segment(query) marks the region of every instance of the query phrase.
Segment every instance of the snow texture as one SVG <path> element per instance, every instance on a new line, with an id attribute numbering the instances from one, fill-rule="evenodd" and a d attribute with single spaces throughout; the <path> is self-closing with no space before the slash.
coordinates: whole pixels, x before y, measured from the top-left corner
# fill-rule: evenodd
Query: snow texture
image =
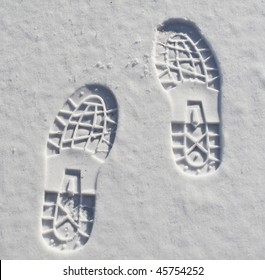
<path id="1" fill-rule="evenodd" d="M 193 1 L 167 0 L 131 1 L 75 0 L 42 1 L 18 0 L 2 0 L 0 7 L 0 100 L 1 130 L 0 145 L 0 259 L 265 259 L 265 171 L 264 121 L 265 117 L 265 74 L 264 59 L 265 37 L 265 7 L 263 1 L 255 0 L 210 0 Z M 97 84 L 112 92 L 116 100 L 118 112 L 118 124 L 114 141 L 108 156 L 97 171 L 96 188 L 95 220 L 89 240 L 78 250 L 56 250 L 45 243 L 42 234 L 42 219 L 47 175 L 47 141 L 56 116 L 70 96 L 83 86 Z M 221 142 L 220 163 L 210 174 L 186 174 L 174 161 L 172 150 L 172 103 L 167 91 L 161 83 L 155 63 L 157 34 L 161 24 L 169 19 L 187 19 L 195 25 L 213 52 L 220 74 Z M 65 173 L 73 180 L 79 180 L 79 174 L 71 170 Z M 193 123 L 198 123 L 199 117 L 193 117 Z"/>

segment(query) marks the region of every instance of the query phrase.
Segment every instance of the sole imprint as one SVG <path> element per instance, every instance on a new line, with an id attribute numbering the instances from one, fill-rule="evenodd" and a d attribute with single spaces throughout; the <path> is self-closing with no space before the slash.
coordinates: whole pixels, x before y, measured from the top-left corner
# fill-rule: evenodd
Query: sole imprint
<path id="1" fill-rule="evenodd" d="M 110 90 L 100 85 L 88 85 L 77 90 L 66 102 L 58 113 L 50 130 L 47 143 L 47 154 L 46 181 L 45 188 L 42 221 L 42 235 L 45 241 L 50 246 L 62 250 L 75 250 L 82 247 L 88 240 L 91 234 L 94 221 L 95 212 L 96 180 L 100 167 L 109 153 L 114 141 L 118 118 L 117 105 L 114 96 Z"/>
<path id="2" fill-rule="evenodd" d="M 180 19 L 172 19 L 165 22 L 157 28 L 157 32 L 155 52 L 155 62 L 158 78 L 162 86 L 168 93 L 170 97 L 172 108 L 172 121 L 171 125 L 172 139 L 172 148 L 175 162 L 182 171 L 188 174 L 207 174 L 213 172 L 219 167 L 221 158 L 220 115 L 220 97 L 221 85 L 219 68 L 213 53 L 208 43 L 194 24 L 186 20 Z"/>

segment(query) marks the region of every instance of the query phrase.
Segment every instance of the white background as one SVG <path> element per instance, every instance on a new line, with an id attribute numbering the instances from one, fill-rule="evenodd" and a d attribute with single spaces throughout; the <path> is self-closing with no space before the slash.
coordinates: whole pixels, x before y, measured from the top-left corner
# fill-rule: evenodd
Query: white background
<path id="1" fill-rule="evenodd" d="M 128 261 L 120 261 L 115 261 L 3 261 L 1 275 L 3 280 L 22 279 L 40 279 L 38 280 L 55 279 L 61 280 L 68 279 L 109 279 L 113 280 L 118 279 L 150 279 L 154 280 L 169 279 L 193 279 L 210 280 L 212 279 L 219 280 L 228 279 L 226 280 L 243 279 L 241 280 L 250 279 L 261 280 L 265 278 L 264 265 L 264 261 L 176 261 L 178 260 L 170 261 L 163 260 L 157 261 L 140 261 L 134 260 Z M 100 269 L 104 268 L 111 269 L 115 269 L 120 266 L 125 273 L 129 269 L 147 269 L 148 274 L 143 276 L 108 276 L 76 275 L 67 276 L 63 275 L 63 271 L 68 268 L 69 265 L 73 269 L 78 269 L 82 267 L 89 269 Z M 184 267 L 204 267 L 204 275 L 197 276 L 179 275 L 169 275 L 163 276 L 154 272 L 160 267 Z"/>

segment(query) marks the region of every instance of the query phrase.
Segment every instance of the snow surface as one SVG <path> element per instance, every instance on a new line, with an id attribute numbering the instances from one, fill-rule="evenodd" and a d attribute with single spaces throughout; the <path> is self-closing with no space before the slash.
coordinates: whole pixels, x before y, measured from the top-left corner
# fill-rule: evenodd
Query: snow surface
<path id="1" fill-rule="evenodd" d="M 265 7 L 263 1 L 253 0 L 235 1 L 203 0 L 199 1 L 185 0 L 146 1 L 60 0 L 56 1 L 2 0 L 0 6 L 0 86 L 1 90 L 0 183 L 0 259 L 263 259 L 265 255 L 265 186 L 265 149 L 264 145 L 265 95 L 265 70 L 264 63 L 265 29 Z M 96 201 L 96 218 L 91 237 L 80 251 L 56 252 L 44 243 L 41 233 L 41 222 L 45 182 L 46 144 L 49 131 L 56 115 L 69 96 L 83 85 L 98 83 L 110 89 L 116 97 L 119 113 L 118 127 L 113 147 L 98 175 Z M 157 26 L 169 18 L 187 18 L 196 24 L 215 52 L 222 78 L 221 118 L 223 139 L 222 162 L 217 171 L 207 176 L 188 176 L 178 169 L 172 158 L 170 125 L 171 121 L 170 100 L 159 81 L 154 63 L 154 48 Z"/>

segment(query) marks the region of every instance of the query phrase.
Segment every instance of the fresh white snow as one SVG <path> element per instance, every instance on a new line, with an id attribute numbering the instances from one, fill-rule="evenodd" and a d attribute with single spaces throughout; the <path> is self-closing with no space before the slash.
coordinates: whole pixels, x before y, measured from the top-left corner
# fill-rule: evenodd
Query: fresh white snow
<path id="1" fill-rule="evenodd" d="M 265 73 L 264 60 L 265 38 L 265 7 L 262 1 L 211 0 L 191 1 L 170 0 L 144 1 L 62 0 L 56 1 L 2 0 L 0 6 L 0 105 L 1 125 L 0 148 L 0 259 L 264 259 L 265 253 L 265 171 L 264 121 L 265 117 Z M 96 201 L 95 220 L 90 238 L 80 250 L 56 250 L 43 241 L 41 220 L 43 213 L 44 193 L 48 176 L 46 147 L 49 133 L 56 116 L 69 97 L 86 84 L 98 84 L 110 90 L 116 98 L 118 113 L 118 124 L 114 143 L 107 158 L 100 167 L 96 184 Z M 213 173 L 205 174 L 187 174 L 174 162 L 171 141 L 172 101 L 160 82 L 155 64 L 157 27 L 168 19 L 187 19 L 195 24 L 209 44 L 215 56 L 221 77 L 221 116 L 220 120 L 222 141 L 221 162 Z"/>

